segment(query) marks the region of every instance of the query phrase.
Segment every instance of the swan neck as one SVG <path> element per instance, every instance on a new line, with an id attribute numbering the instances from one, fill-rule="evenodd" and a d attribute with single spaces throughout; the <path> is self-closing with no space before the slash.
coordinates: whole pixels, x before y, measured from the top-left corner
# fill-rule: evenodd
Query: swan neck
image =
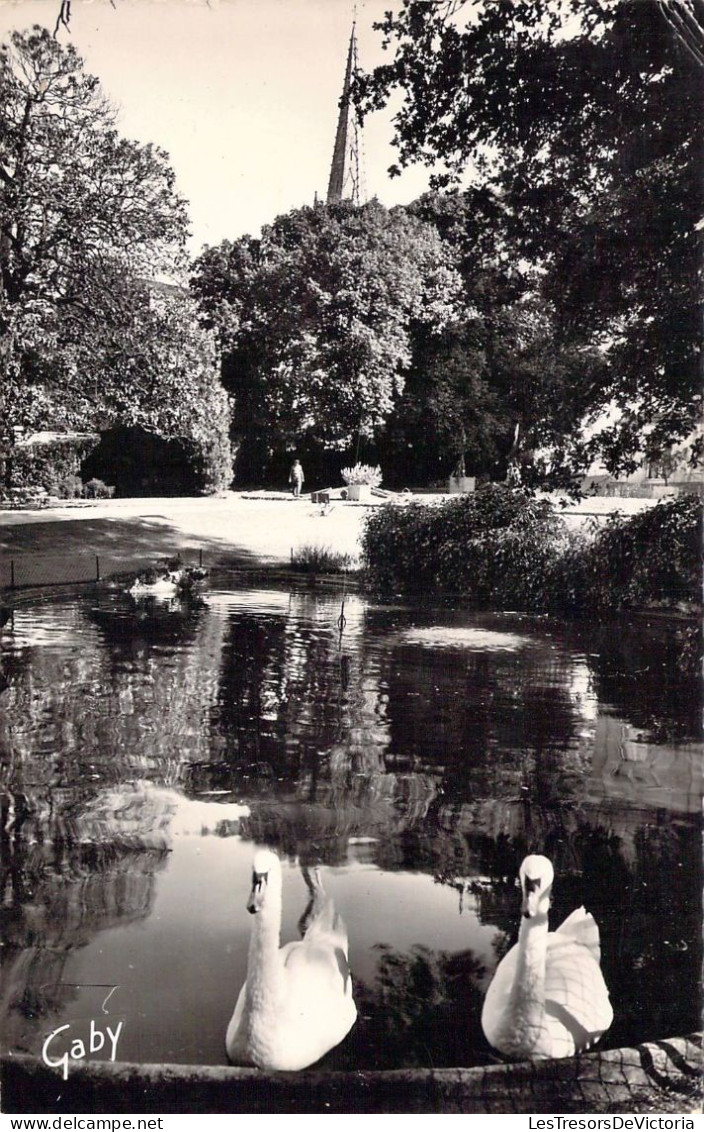
<path id="1" fill-rule="evenodd" d="M 538 1024 L 544 1015 L 545 1005 L 545 996 L 544 992 L 548 937 L 548 913 L 541 913 L 534 917 L 522 919 L 519 934 L 519 947 L 517 967 L 512 996 L 516 1004 L 520 1004 L 523 1017 L 530 1020 L 531 1024 Z"/>
<path id="2" fill-rule="evenodd" d="M 260 911 L 256 913 L 250 939 L 248 958 L 247 1002 L 251 1011 L 260 1008 L 276 994 L 281 978 L 281 967 L 279 952 L 282 908 L 281 885 L 273 884 L 267 893 L 266 900 Z"/>

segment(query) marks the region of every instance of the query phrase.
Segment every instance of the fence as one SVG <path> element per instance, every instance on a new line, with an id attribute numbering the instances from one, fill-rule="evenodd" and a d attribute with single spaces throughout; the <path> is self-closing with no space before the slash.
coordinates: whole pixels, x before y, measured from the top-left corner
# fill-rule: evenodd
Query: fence
<path id="1" fill-rule="evenodd" d="M 139 572 L 169 558 L 178 559 L 185 565 L 203 565 L 203 551 L 198 549 L 174 552 L 173 557 L 165 554 L 137 555 L 130 553 L 109 553 L 90 551 L 68 555 L 58 553 L 4 554 L 0 562 L 0 590 L 12 591 L 37 587 L 93 583 L 103 581 L 113 576 Z"/>

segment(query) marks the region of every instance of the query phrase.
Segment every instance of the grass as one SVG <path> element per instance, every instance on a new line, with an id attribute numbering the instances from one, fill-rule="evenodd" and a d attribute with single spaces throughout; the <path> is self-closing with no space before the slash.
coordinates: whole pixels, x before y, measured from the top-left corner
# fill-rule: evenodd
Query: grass
<path id="1" fill-rule="evenodd" d="M 353 572 L 358 569 L 358 562 L 355 556 L 349 554 L 337 552 L 328 546 L 310 545 L 305 545 L 292 552 L 291 563 L 293 569 L 302 573 L 313 573 L 344 574 Z"/>

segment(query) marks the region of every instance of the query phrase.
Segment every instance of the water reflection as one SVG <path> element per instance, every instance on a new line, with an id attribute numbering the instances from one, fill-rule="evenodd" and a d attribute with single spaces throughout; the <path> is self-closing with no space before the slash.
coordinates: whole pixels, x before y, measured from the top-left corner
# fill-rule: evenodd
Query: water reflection
<path id="1" fill-rule="evenodd" d="M 150 595 L 135 597 L 129 594 L 117 596 L 109 594 L 100 595 L 103 599 L 90 608 L 88 616 L 100 629 L 104 639 L 118 656 L 127 648 L 132 656 L 138 643 L 156 642 L 187 643 L 194 639 L 200 620 L 207 607 L 205 602 L 199 595 L 160 596 Z"/>
<path id="2" fill-rule="evenodd" d="M 584 902 L 600 924 L 604 970 L 616 1014 L 609 1045 L 659 1038 L 698 1027 L 701 752 L 699 744 L 699 686 L 688 627 L 663 621 L 592 628 L 517 616 L 478 617 L 458 609 L 379 606 L 339 592 L 213 591 L 186 603 L 138 604 L 126 597 L 54 600 L 18 612 L 4 631 L 0 735 L 3 781 L 3 874 L 8 950 L 2 994 L 6 1044 L 37 1053 L 42 1035 L 71 1016 L 89 1017 L 114 985 L 109 1007 L 126 1019 L 119 1055 L 124 1060 L 223 1062 L 228 1011 L 245 976 L 249 923 L 232 895 L 249 882 L 253 844 L 271 846 L 282 856 L 285 907 L 303 908 L 308 895 L 298 867 L 323 867 L 325 883 L 347 923 L 360 1020 L 349 1038 L 325 1060 L 330 1065 L 476 1064 L 491 1057 L 479 1026 L 480 1005 L 496 964 L 515 940 L 516 872 L 527 852 L 544 851 L 556 864 L 555 923 Z M 295 920 L 284 915 L 284 930 L 295 935 Z"/>
<path id="3" fill-rule="evenodd" d="M 349 1061 L 366 1061 L 362 1040 L 375 1049 L 375 1066 L 380 1069 L 393 1069 L 401 1065 L 426 1068 L 435 1065 L 458 1066 L 476 1063 L 479 1059 L 477 1045 L 481 1038 L 474 1030 L 475 1020 L 480 1016 L 483 993 L 481 987 L 483 967 L 471 951 L 452 952 L 435 950 L 424 945 L 414 945 L 407 951 L 399 951 L 382 944 L 377 947 L 377 971 L 374 985 L 362 987 L 357 994 L 360 1013 L 365 1019 L 365 1031 L 357 1036 L 353 1033 Z"/>

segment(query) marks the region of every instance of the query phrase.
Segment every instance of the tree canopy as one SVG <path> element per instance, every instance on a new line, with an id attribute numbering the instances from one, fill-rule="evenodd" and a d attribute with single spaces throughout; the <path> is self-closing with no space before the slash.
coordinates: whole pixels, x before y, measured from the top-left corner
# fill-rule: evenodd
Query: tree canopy
<path id="1" fill-rule="evenodd" d="M 413 334 L 413 354 L 403 394 L 389 420 L 383 443 L 393 456 L 397 477 L 407 484 L 443 480 L 453 471 L 503 480 L 510 464 L 521 465 L 524 476 L 544 479 L 548 470 L 554 485 L 574 482 L 574 425 L 591 406 L 592 391 L 602 378 L 604 363 L 599 352 L 561 334 L 556 302 L 542 291 L 543 274 L 525 260 L 511 255 L 510 212 L 497 193 L 479 187 L 463 191 L 427 193 L 408 207 L 408 211 L 434 226 L 452 255 L 463 284 L 455 319 L 438 335 Z M 535 456 L 536 449 L 550 451 L 549 469 L 544 455 Z"/>
<path id="2" fill-rule="evenodd" d="M 422 327 L 432 335 L 453 317 L 460 282 L 449 251 L 433 227 L 399 209 L 387 210 L 374 200 L 363 206 L 322 204 L 295 210 L 264 228 L 260 239 L 247 237 L 206 250 L 196 262 L 191 287 L 203 310 L 205 324 L 217 330 L 224 356 L 223 379 L 234 400 L 234 428 L 242 444 L 258 446 L 263 452 L 310 443 L 340 451 L 378 433 L 403 389 L 405 373 L 411 361 L 411 329 Z"/>
<path id="3" fill-rule="evenodd" d="M 163 273 L 173 275 L 186 265 L 185 244 L 188 233 L 186 203 L 178 194 L 167 154 L 155 146 L 130 141 L 118 134 L 116 115 L 72 46 L 60 47 L 45 29 L 16 32 L 0 49 L 0 343 L 4 373 L 2 408 L 5 446 L 12 445 L 17 429 L 107 427 L 116 423 L 139 423 L 165 437 L 196 438 L 203 405 L 223 437 L 227 437 L 227 399 L 219 384 L 214 345 L 199 328 L 190 302 L 175 289 L 166 305 L 150 282 Z"/>
<path id="4" fill-rule="evenodd" d="M 99 283 L 112 296 L 109 308 L 104 301 L 94 314 L 89 303 L 77 328 L 66 325 L 65 354 L 70 356 L 70 371 L 80 377 L 63 404 L 70 407 L 70 416 L 64 409 L 64 422 L 71 427 L 90 425 L 102 429 L 139 427 L 163 439 L 180 440 L 206 490 L 228 487 L 232 474 L 229 442 L 230 404 L 219 378 L 220 359 L 214 335 L 199 326 L 195 303 L 181 287 L 137 280 L 114 270 Z"/>
<path id="5" fill-rule="evenodd" d="M 612 469 L 629 468 L 643 446 L 667 446 L 691 433 L 701 407 L 701 218 L 704 211 L 702 133 L 704 104 L 701 0 L 518 0 L 448 0 L 435 4 L 406 0 L 378 26 L 394 58 L 357 82 L 356 99 L 363 113 L 385 104 L 393 93 L 402 99 L 395 120 L 400 165 L 419 160 L 440 167 L 435 184 L 445 185 L 462 174 L 493 195 L 502 214 L 503 255 L 534 266 L 541 274 L 541 291 L 554 310 L 556 341 L 577 350 L 598 351 L 604 362 L 597 382 L 590 379 L 592 416 L 611 409 L 615 420 L 594 445 Z"/>

